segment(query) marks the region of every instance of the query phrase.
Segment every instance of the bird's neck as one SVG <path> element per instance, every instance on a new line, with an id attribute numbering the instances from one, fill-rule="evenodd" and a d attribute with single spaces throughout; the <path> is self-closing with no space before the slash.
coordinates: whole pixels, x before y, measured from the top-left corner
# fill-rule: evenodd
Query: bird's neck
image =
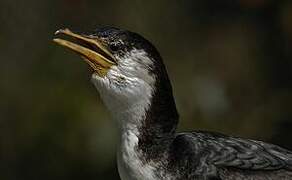
<path id="1" fill-rule="evenodd" d="M 169 144 L 174 136 L 178 121 L 178 115 L 173 97 L 172 92 L 171 86 L 168 79 L 162 79 L 156 82 L 156 88 L 151 99 L 151 104 L 147 110 L 145 118 L 144 118 L 140 127 L 139 148 L 146 152 L 152 152 L 148 154 L 152 156 L 157 155 L 159 158 L 161 152 L 166 149 Z M 155 158 L 154 156 L 149 158 Z"/>
<path id="2" fill-rule="evenodd" d="M 169 145 L 170 141 L 173 137 L 177 126 L 178 119 L 178 115 L 172 93 L 172 88 L 166 75 L 166 79 L 157 80 L 151 93 L 139 96 L 139 98 L 127 98 L 124 100 L 117 100 L 112 94 L 108 94 L 108 91 L 100 91 L 101 97 L 115 120 L 117 121 L 119 128 L 120 145 L 135 148 L 152 156 L 146 157 L 152 159 L 158 157 L 160 153 L 164 149 Z"/>
<path id="3" fill-rule="evenodd" d="M 141 97 L 140 100 L 128 106 L 123 106 L 127 108 L 119 110 L 111 113 L 117 121 L 119 125 L 120 135 L 120 145 L 124 146 L 133 147 L 144 152 L 149 155 L 145 158 L 153 159 L 158 158 L 162 152 L 166 149 L 174 135 L 177 125 L 178 119 L 178 115 L 173 97 L 172 92 L 171 86 L 168 79 L 164 79 L 164 80 L 156 82 L 156 88 L 153 92 L 149 98 L 145 98 Z"/>

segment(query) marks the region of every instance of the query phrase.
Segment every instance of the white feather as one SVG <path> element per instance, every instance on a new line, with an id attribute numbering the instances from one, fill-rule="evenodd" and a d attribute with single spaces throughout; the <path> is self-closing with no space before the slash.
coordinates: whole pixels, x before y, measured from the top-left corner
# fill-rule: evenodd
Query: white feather
<path id="1" fill-rule="evenodd" d="M 157 179 L 154 170 L 157 165 L 151 162 L 145 165 L 141 159 L 142 155 L 141 151 L 137 148 L 138 144 L 139 130 L 142 121 L 145 117 L 146 112 L 150 104 L 155 81 L 155 77 L 147 71 L 152 66 L 152 62 L 143 50 L 133 50 L 128 54 L 124 55 L 122 59 L 119 60 L 118 66 L 113 66 L 109 71 L 105 77 L 100 77 L 96 74 L 93 74 L 92 81 L 100 93 L 102 99 L 116 121 L 118 122 L 120 130 L 120 139 L 117 153 L 119 174 L 122 180 L 152 180 Z"/>

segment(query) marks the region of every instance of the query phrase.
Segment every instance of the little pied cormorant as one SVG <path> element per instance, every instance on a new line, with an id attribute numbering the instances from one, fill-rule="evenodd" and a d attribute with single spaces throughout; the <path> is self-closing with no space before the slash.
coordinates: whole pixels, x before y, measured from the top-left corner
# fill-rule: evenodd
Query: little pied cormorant
<path id="1" fill-rule="evenodd" d="M 57 31 L 55 35 L 63 35 L 53 41 L 72 50 L 80 55 L 93 69 L 92 81 L 114 119 L 118 122 L 120 136 L 117 155 L 119 173 L 122 180 L 250 180 L 292 180 L 292 152 L 277 146 L 259 141 L 228 136 L 217 133 L 203 131 L 183 132 L 177 133 L 176 129 L 179 117 L 177 112 L 170 82 L 160 54 L 151 43 L 136 33 L 111 27 L 103 27 L 89 33 L 75 33 L 67 29 Z"/>

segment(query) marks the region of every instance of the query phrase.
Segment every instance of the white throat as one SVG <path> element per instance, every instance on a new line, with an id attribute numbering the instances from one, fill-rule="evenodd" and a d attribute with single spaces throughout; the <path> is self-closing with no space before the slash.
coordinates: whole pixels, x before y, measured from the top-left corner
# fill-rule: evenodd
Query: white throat
<path id="1" fill-rule="evenodd" d="M 132 129 L 136 126 L 140 126 L 141 122 L 145 117 L 146 112 L 150 106 L 151 100 L 153 94 L 155 81 L 155 76 L 149 73 L 149 68 L 152 64 L 152 62 L 147 55 L 144 50 L 139 50 L 133 49 L 128 55 L 124 55 L 123 59 L 121 59 L 118 65 L 114 66 L 110 69 L 105 77 L 101 77 L 97 74 L 92 74 L 92 81 L 98 90 L 103 101 L 112 115 L 114 119 L 118 121 L 119 127 L 125 130 L 129 128 Z"/>
<path id="2" fill-rule="evenodd" d="M 118 159 L 118 167 L 120 175 L 123 180 L 146 179 L 154 179 L 153 166 L 148 164 L 143 163 L 141 151 L 137 148 L 139 139 L 139 130 L 146 116 L 146 113 L 150 106 L 152 96 L 154 89 L 155 77 L 149 74 L 146 65 L 150 65 L 150 61 L 144 52 L 136 50 L 125 59 L 117 66 L 111 68 L 105 77 L 101 78 L 97 74 L 93 74 L 93 82 L 98 90 L 103 101 L 111 113 L 112 117 L 117 121 L 120 131 L 120 137 L 117 155 Z"/>

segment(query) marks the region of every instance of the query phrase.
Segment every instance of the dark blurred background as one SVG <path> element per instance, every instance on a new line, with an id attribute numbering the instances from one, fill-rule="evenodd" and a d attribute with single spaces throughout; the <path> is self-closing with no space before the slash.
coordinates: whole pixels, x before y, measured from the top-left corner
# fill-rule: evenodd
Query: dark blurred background
<path id="1" fill-rule="evenodd" d="M 206 129 L 248 138 L 254 138 L 274 143 L 292 149 L 292 92 L 292 0 L 183 0 L 179 1 L 159 0 L 119 0 L 49 0 L 45 1 L 35 0 L 20 1 L 14 0 L 0 0 L 0 171 L 0 180 L 21 180 L 96 179 L 118 179 L 115 156 L 116 136 L 116 127 L 102 103 L 96 90 L 90 82 L 90 71 L 86 64 L 76 55 L 52 43 L 53 34 L 57 29 L 67 27 L 77 30 L 91 30 L 99 26 L 110 25 L 132 30 L 141 34 L 154 43 L 163 57 L 173 84 L 175 97 L 181 119 L 179 130 Z"/>

